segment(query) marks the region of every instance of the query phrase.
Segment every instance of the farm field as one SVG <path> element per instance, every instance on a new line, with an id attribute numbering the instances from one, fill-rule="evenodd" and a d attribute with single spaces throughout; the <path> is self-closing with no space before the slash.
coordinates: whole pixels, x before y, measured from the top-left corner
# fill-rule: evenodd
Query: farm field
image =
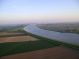
<path id="1" fill-rule="evenodd" d="M 2 57 L 1 59 L 79 59 L 79 53 L 78 55 L 77 51 L 67 48 L 66 48 L 62 46 L 57 46 L 59 47 L 56 47 L 45 49 L 34 51 L 30 52 L 26 52 L 18 54 L 11 55 Z"/>
<path id="2" fill-rule="evenodd" d="M 17 36 L 5 37 L 1 37 L 0 40 L 1 44 L 0 42 L 0 57 L 12 54 L 20 53 L 33 51 L 37 50 L 44 49 L 57 46 L 61 43 L 54 42 L 56 41 L 41 39 L 43 38 L 38 39 L 40 38 L 36 38 L 28 35 L 24 36 L 25 35 L 21 36 Z"/>
<path id="3" fill-rule="evenodd" d="M 4 37 L 0 38 L 0 43 L 11 42 L 17 42 L 30 41 L 34 41 L 39 40 L 30 36 L 14 36 L 12 37 Z"/>

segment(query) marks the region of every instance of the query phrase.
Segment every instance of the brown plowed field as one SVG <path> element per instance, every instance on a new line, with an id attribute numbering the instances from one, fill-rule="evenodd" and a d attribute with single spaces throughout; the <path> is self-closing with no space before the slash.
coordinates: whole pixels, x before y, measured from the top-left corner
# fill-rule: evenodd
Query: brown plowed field
<path id="1" fill-rule="evenodd" d="M 76 51 L 68 48 L 62 47 L 53 47 L 55 48 L 50 48 L 36 51 L 25 53 L 18 54 L 6 56 L 5 56 L 0 59 L 79 59 L 79 53 Z"/>
<path id="2" fill-rule="evenodd" d="M 30 36 L 14 36 L 12 37 L 1 37 L 0 39 L 0 43 L 9 42 L 17 42 L 30 41 L 34 41 L 39 40 L 35 38 Z"/>

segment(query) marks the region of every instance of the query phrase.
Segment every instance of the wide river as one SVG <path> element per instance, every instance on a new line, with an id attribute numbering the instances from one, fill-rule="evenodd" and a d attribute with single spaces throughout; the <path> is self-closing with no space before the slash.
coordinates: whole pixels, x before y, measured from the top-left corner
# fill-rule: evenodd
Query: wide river
<path id="1" fill-rule="evenodd" d="M 79 46 L 79 34 L 67 33 L 63 33 L 52 31 L 41 29 L 35 25 L 31 24 L 33 25 L 29 24 L 31 25 L 27 25 L 24 29 L 26 32 L 31 33 L 35 35 L 47 38 L 58 41 L 67 43 Z"/>

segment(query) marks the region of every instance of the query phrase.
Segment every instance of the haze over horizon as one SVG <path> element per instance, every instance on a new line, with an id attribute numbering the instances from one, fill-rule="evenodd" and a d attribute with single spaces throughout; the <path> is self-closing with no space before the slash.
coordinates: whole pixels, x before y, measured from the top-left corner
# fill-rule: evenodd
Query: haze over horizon
<path id="1" fill-rule="evenodd" d="M 18 24 L 22 23 L 20 24 L 27 23 L 49 23 L 64 22 L 79 22 L 79 1 L 77 0 L 0 0 L 0 6 L 1 4 L 0 9 L 0 24 Z"/>

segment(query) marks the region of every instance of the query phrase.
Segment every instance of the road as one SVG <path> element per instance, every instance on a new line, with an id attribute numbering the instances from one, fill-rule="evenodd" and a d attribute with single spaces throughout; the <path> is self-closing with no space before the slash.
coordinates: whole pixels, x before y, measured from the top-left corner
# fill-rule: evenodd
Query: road
<path id="1" fill-rule="evenodd" d="M 79 34 L 67 33 L 63 33 L 52 31 L 41 29 L 35 25 L 31 24 L 29 25 L 27 25 L 24 29 L 26 32 L 31 33 L 35 35 L 43 37 L 54 40 L 61 42 L 62 42 L 75 45 L 79 46 Z"/>

